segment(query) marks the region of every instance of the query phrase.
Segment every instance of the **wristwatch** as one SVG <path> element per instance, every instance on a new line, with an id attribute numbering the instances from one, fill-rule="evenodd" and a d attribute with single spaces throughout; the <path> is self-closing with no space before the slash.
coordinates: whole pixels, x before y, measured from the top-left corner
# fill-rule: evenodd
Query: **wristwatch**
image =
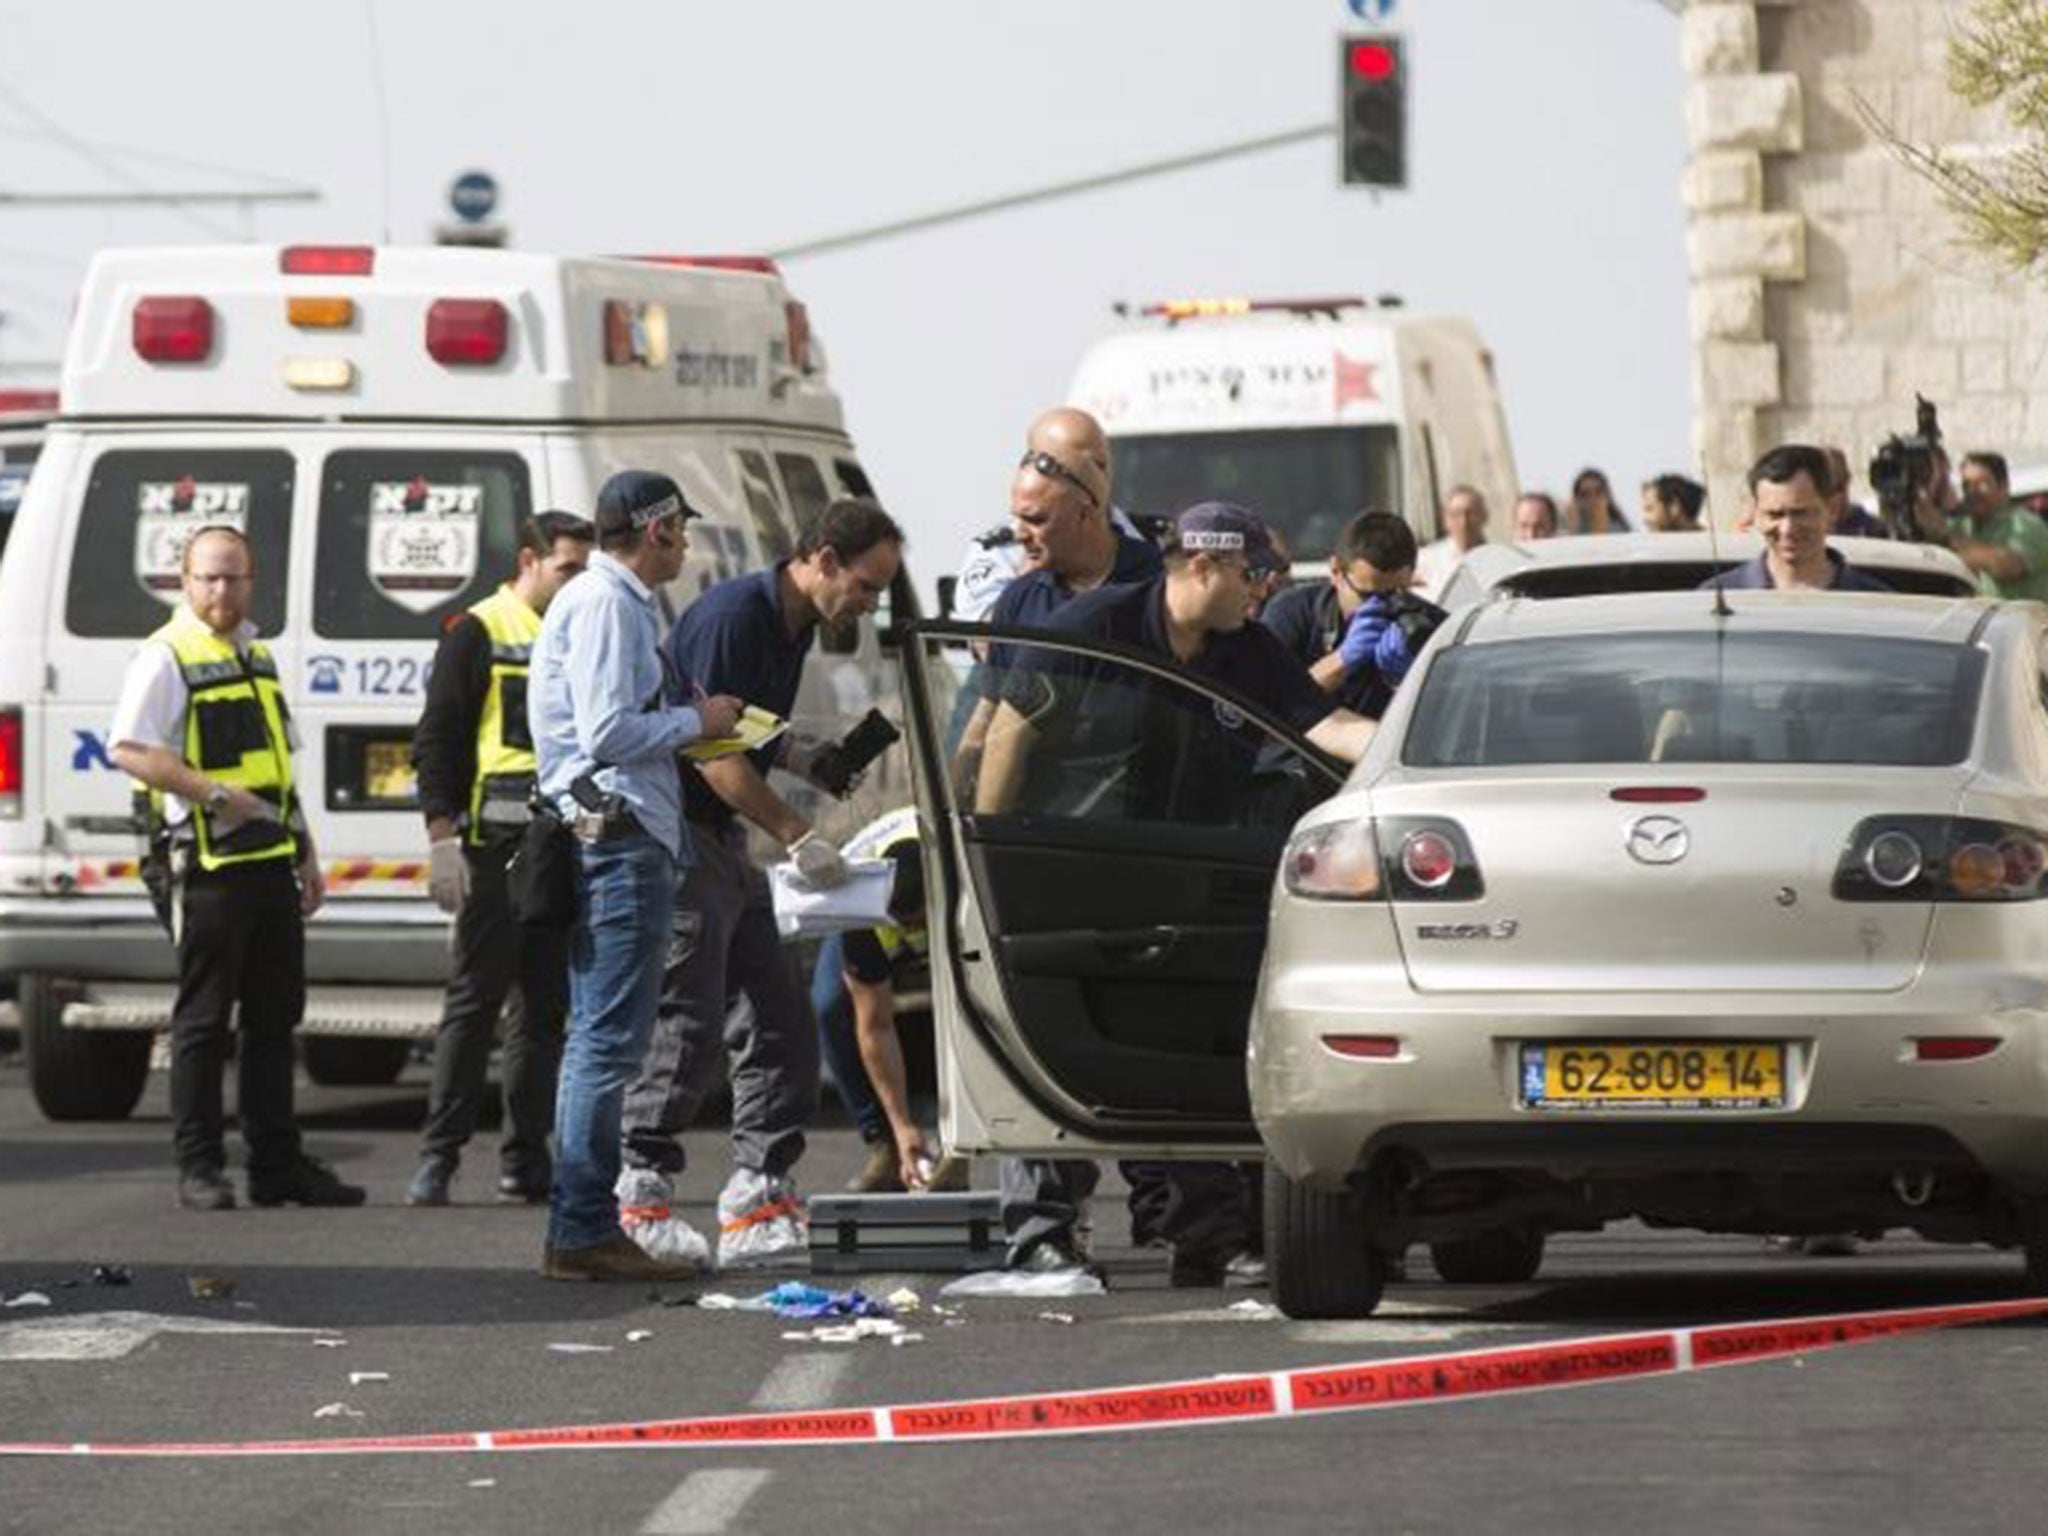
<path id="1" fill-rule="evenodd" d="M 225 807 L 230 798 L 229 788 L 217 783 L 210 787 L 204 797 L 203 804 L 209 810 L 217 811 Z"/>

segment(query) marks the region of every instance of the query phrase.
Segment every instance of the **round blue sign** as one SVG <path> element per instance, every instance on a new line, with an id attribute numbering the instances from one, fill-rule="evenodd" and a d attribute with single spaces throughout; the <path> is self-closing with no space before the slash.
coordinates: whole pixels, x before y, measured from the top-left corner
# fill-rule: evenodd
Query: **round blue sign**
<path id="1" fill-rule="evenodd" d="M 465 221 L 478 222 L 487 218 L 496 207 L 498 198 L 498 186 L 492 175 L 479 171 L 470 171 L 458 177 L 450 187 L 449 202 L 456 215 Z"/>

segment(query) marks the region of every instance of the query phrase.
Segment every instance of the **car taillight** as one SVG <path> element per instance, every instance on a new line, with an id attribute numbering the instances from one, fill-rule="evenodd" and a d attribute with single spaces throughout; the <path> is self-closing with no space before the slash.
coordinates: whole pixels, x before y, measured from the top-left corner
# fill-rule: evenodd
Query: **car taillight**
<path id="1" fill-rule="evenodd" d="M 2048 834 L 2030 828 L 1985 819 L 1932 816 L 1882 816 L 1859 822 L 1838 864 L 1832 892 L 1840 901 L 2003 902 L 2036 900 L 2048 895 Z"/>
<path id="2" fill-rule="evenodd" d="M 1484 885 L 1468 841 L 1459 825 L 1444 818 L 1392 818 L 1326 823 L 1300 830 L 1288 843 L 1282 859 L 1283 886 L 1292 895 L 1325 900 L 1469 901 L 1484 895 Z"/>
<path id="3" fill-rule="evenodd" d="M 1917 1061 L 1938 1062 L 1977 1060 L 1994 1052 L 2001 1042 L 1997 1037 L 1945 1037 L 1920 1037 L 1911 1041 L 1914 1057 Z"/>
<path id="4" fill-rule="evenodd" d="M 214 311 L 210 303 L 200 296 L 147 296 L 136 302 L 132 317 L 132 343 L 137 354 L 146 361 L 162 363 L 202 363 L 211 355 L 214 333 Z"/>
<path id="5" fill-rule="evenodd" d="M 428 310 L 426 322 L 426 349 L 436 361 L 453 366 L 486 366 L 499 362 L 506 352 L 510 318 L 504 304 L 492 299 L 443 299 L 435 300 Z"/>
<path id="6" fill-rule="evenodd" d="M 15 820 L 21 817 L 24 786 L 24 732 L 22 711 L 16 707 L 0 709 L 0 819 Z"/>
<path id="7" fill-rule="evenodd" d="M 1382 896 L 1380 860 L 1370 820 L 1326 823 L 1294 834 L 1283 855 L 1282 868 L 1284 888 L 1293 895 L 1325 900 L 1371 900 Z"/>

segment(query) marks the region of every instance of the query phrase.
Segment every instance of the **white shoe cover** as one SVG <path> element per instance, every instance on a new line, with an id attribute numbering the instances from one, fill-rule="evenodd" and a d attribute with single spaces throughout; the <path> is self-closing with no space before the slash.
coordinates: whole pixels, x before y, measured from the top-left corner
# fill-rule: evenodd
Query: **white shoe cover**
<path id="1" fill-rule="evenodd" d="M 672 1186 L 667 1176 L 655 1170 L 628 1168 L 623 1170 L 615 1187 L 622 1229 L 648 1256 L 669 1262 L 692 1264 L 707 1272 L 713 1267 L 709 1242 L 672 1208 Z"/>
<path id="2" fill-rule="evenodd" d="M 808 1217 L 792 1182 L 753 1170 L 736 1169 L 720 1196 L 718 1261 L 720 1269 L 807 1265 L 809 1256 Z"/>

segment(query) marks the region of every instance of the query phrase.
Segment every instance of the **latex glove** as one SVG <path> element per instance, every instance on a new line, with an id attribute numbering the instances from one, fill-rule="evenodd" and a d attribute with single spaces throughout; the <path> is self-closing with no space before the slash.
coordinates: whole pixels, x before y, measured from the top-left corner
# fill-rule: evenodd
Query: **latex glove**
<path id="1" fill-rule="evenodd" d="M 898 1133 L 895 1138 L 899 1161 L 899 1179 L 907 1191 L 920 1191 L 927 1187 L 936 1164 L 936 1156 L 919 1131 L 913 1127 L 905 1133 Z"/>
<path id="2" fill-rule="evenodd" d="M 849 878 L 850 872 L 840 849 L 812 829 L 789 845 L 786 851 L 795 865 L 800 878 L 813 889 L 828 890 L 843 885 Z"/>
<path id="3" fill-rule="evenodd" d="M 1353 615 L 1339 643 L 1339 655 L 1347 671 L 1354 670 L 1375 660 L 1376 651 L 1393 624 L 1377 598 L 1369 598 Z"/>
<path id="4" fill-rule="evenodd" d="M 1399 625 L 1389 622 L 1374 647 L 1373 659 L 1381 677 L 1390 687 L 1398 685 L 1412 666 L 1415 658 L 1410 649 L 1406 635 Z"/>
<path id="5" fill-rule="evenodd" d="M 428 886 L 430 896 L 442 911 L 452 914 L 458 913 L 468 898 L 470 887 L 470 874 L 459 837 L 434 839 L 430 846 Z"/>

